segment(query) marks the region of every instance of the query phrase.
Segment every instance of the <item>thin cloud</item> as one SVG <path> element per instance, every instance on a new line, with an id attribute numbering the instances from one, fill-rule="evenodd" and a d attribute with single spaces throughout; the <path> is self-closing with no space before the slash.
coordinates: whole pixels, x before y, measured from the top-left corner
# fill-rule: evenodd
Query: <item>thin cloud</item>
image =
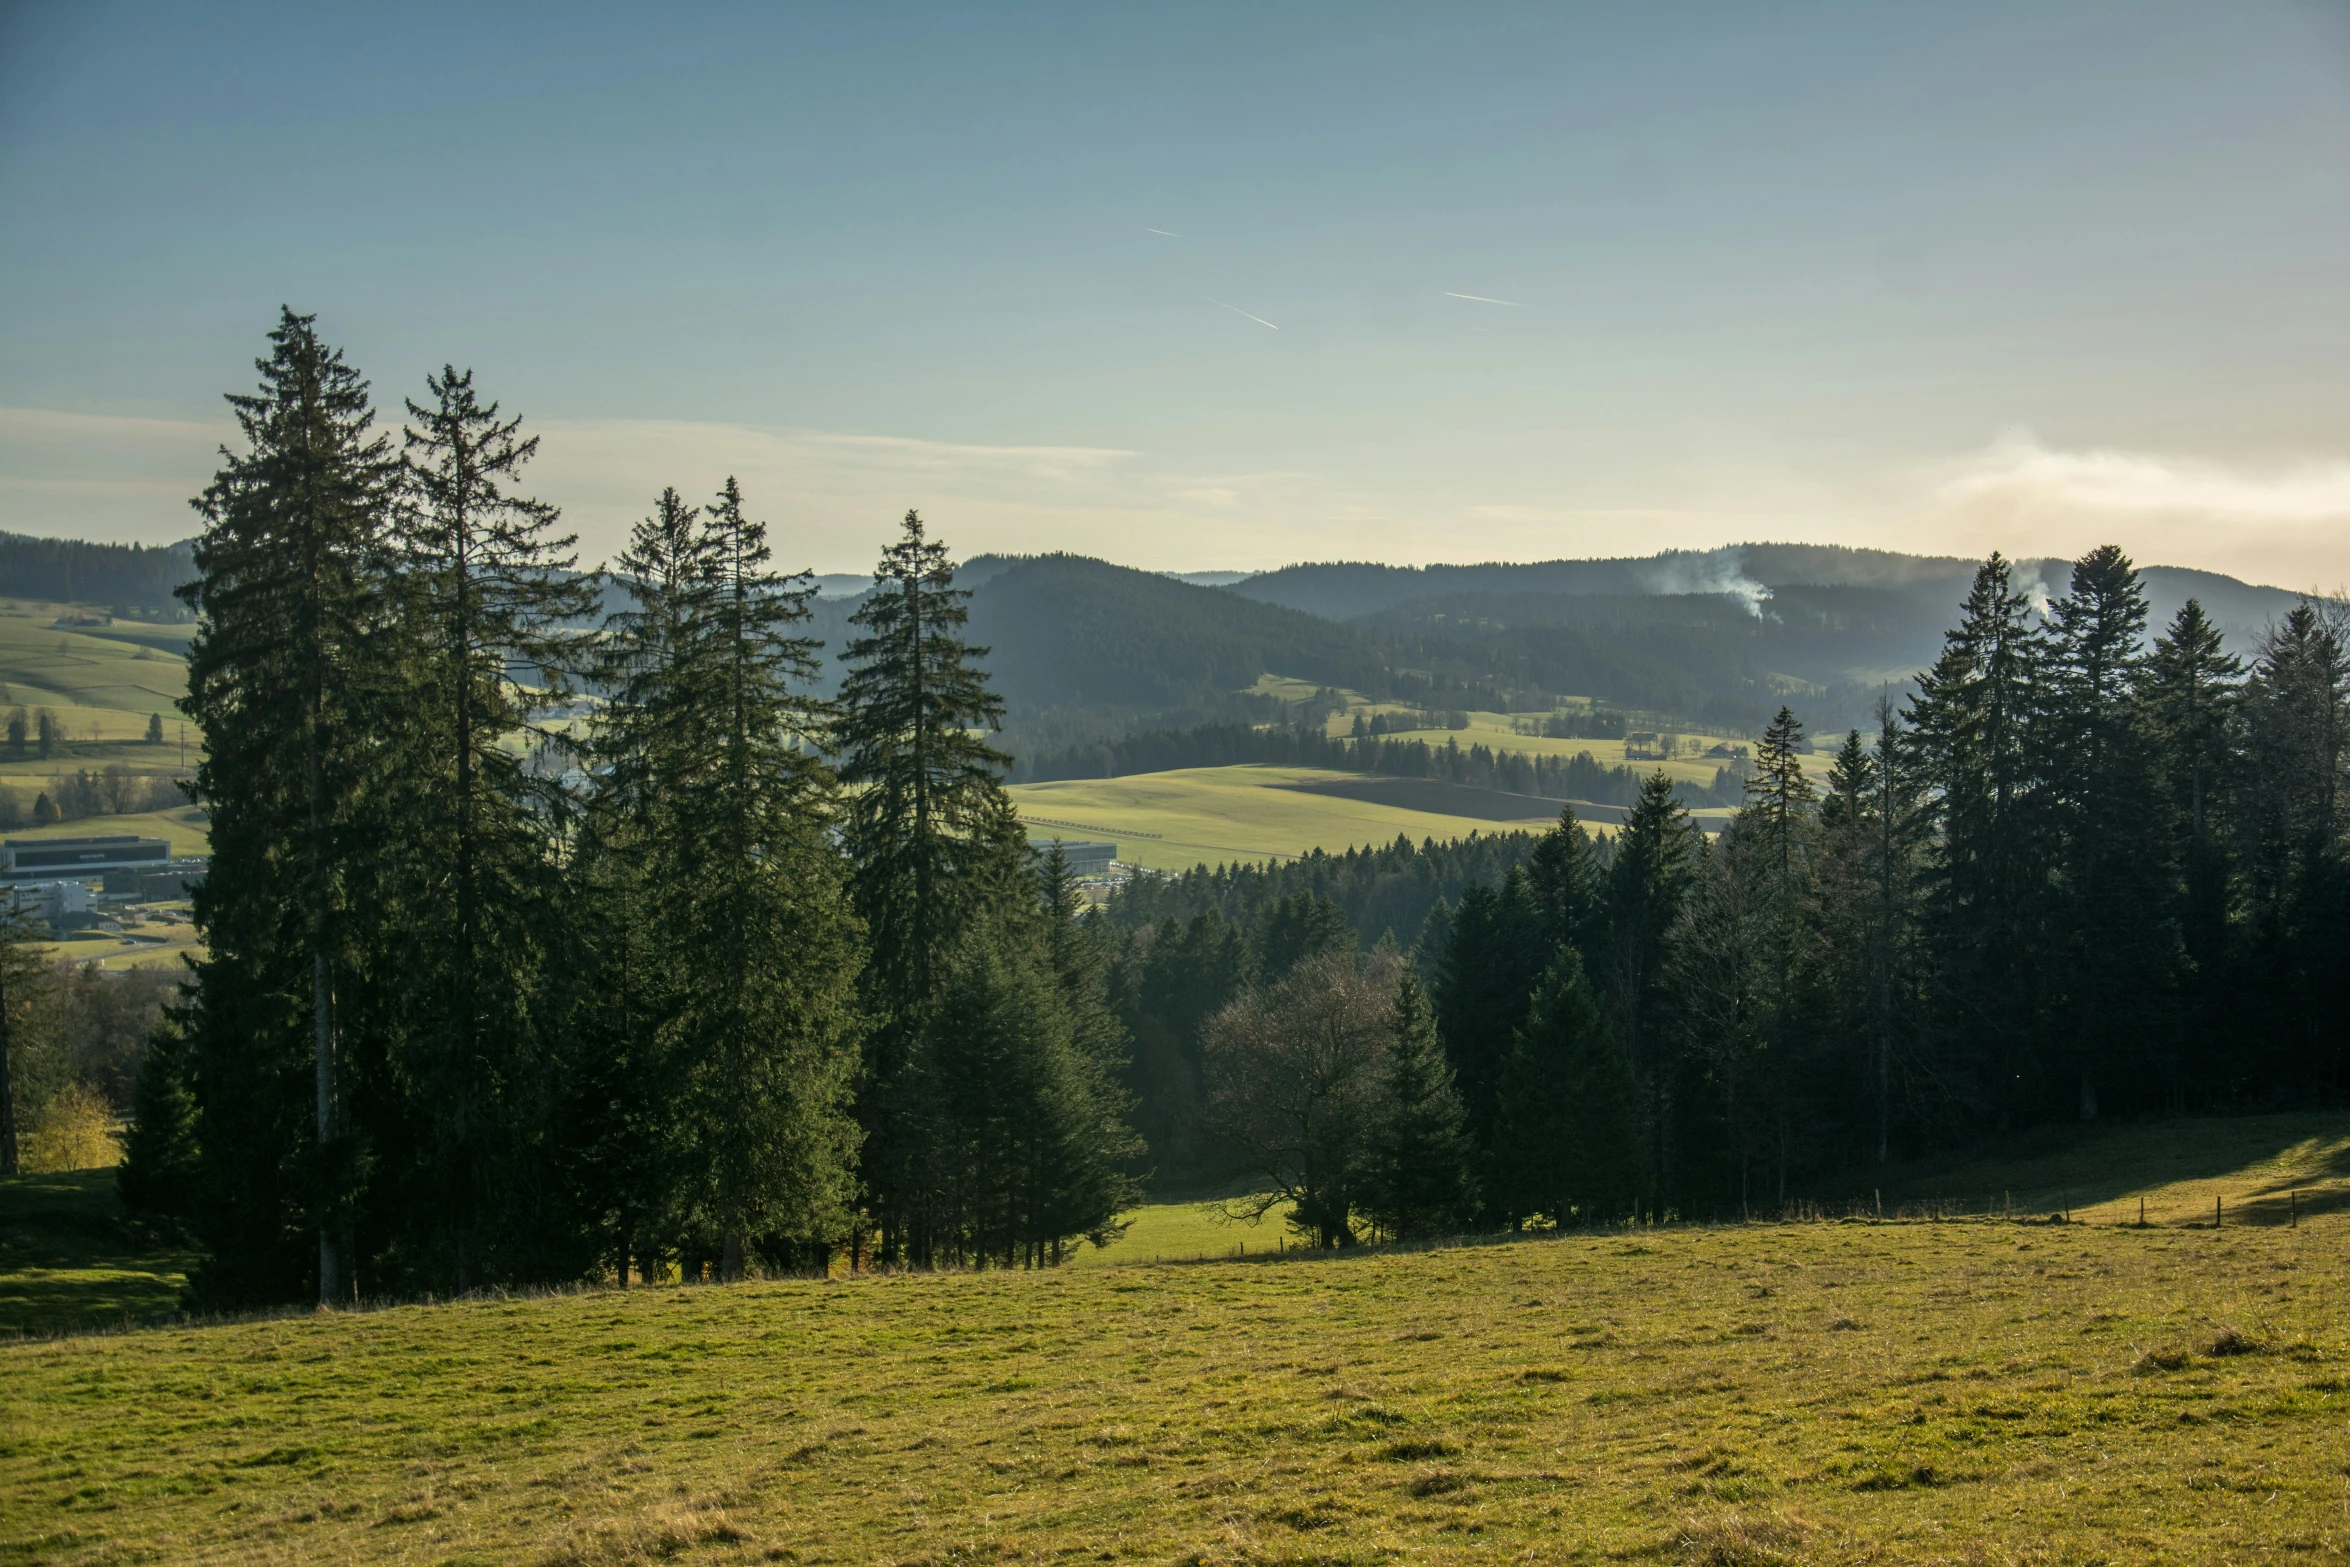
<path id="1" fill-rule="evenodd" d="M 2064 450 L 2045 445 L 2028 430 L 2012 430 L 1957 465 L 1942 481 L 1937 494 L 1944 502 L 1963 507 L 1989 506 L 2025 512 L 2059 511 L 2125 517 L 2191 517 L 2254 524 L 2311 524 L 2350 520 L 2350 463 L 2337 459 L 2258 472 L 2203 459 L 2111 449 Z"/>
<path id="2" fill-rule="evenodd" d="M 1172 231 L 1168 231 L 1145 227 L 1144 232 L 1165 237 L 1186 237 Z"/>
<path id="3" fill-rule="evenodd" d="M 1524 303 L 1490 297 L 1449 291 L 1443 291 L 1444 297 L 1515 308 L 1528 308 Z"/>
<path id="4" fill-rule="evenodd" d="M 1273 323 L 1233 305 L 1203 294 L 1199 297 L 1211 303 L 1233 312 L 1270 329 L 1278 331 L 1279 327 Z"/>

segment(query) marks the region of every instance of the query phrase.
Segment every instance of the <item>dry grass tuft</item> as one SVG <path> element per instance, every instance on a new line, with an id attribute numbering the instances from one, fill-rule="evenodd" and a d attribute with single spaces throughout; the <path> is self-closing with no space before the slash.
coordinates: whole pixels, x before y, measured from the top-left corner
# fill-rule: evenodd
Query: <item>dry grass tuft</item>
<path id="1" fill-rule="evenodd" d="M 1715 1518 L 1688 1522 L 1666 1542 L 1666 1551 L 1674 1561 L 1693 1567 L 1803 1567 L 1804 1559 L 1798 1552 L 1811 1530 L 1804 1523 L 1780 1512 L 1761 1516 L 1732 1512 Z"/>
<path id="2" fill-rule="evenodd" d="M 705 1546 L 741 1546 L 749 1543 L 749 1536 L 720 1509 L 660 1511 L 638 1519 L 622 1521 L 608 1520 L 578 1533 L 541 1559 L 541 1567 L 635 1567 L 639 1564 L 665 1562 L 693 1553 Z"/>
<path id="3" fill-rule="evenodd" d="M 2233 1326 L 2223 1327 L 2207 1346 L 2205 1352 L 2209 1357 L 2220 1358 L 2263 1353 L 2267 1346 L 2258 1339 Z"/>

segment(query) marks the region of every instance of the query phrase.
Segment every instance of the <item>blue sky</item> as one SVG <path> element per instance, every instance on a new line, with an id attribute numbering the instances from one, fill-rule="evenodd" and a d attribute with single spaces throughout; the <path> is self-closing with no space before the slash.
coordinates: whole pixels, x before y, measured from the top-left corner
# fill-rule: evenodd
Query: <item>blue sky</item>
<path id="1" fill-rule="evenodd" d="M 738 471 L 794 562 L 859 570 L 906 505 L 920 505 L 959 550 L 1071 548 L 1157 568 L 1259 567 L 1308 558 L 1527 559 L 1790 537 L 1957 551 L 2071 552 L 2110 536 L 2141 556 L 2300 585 L 2350 577 L 2350 7 L 2068 3 L 2060 6 L 486 7 L 0 6 L 0 528 L 157 540 L 185 535 L 221 418 L 281 300 L 316 313 L 391 406 L 452 360 L 546 433 L 537 481 L 602 556 L 664 482 L 698 495 Z"/>

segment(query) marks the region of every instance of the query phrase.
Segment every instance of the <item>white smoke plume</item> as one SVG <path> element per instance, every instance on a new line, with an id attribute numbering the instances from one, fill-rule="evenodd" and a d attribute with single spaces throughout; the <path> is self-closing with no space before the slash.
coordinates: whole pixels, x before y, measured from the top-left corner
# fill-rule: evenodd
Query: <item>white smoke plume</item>
<path id="1" fill-rule="evenodd" d="M 1644 571 L 1650 591 L 1659 594 L 1712 594 L 1740 598 L 1749 614 L 1758 619 L 1765 617 L 1771 589 L 1745 575 L 1743 546 L 1732 545 L 1701 553 L 1687 552 L 1657 557 Z"/>

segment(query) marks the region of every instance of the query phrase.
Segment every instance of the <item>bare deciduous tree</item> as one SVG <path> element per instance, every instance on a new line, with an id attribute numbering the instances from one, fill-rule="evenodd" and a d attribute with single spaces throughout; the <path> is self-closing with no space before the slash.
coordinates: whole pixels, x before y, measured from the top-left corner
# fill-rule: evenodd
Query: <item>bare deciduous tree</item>
<path id="1" fill-rule="evenodd" d="M 1306 959 L 1275 985 L 1245 993 L 1211 1021 L 1205 1042 L 1210 1130 L 1241 1152 L 1268 1189 L 1230 1205 L 1230 1211 L 1255 1219 L 1284 1202 L 1292 1204 L 1291 1229 L 1325 1248 L 1355 1243 L 1352 1217 L 1382 1104 L 1382 1069 L 1392 1038 L 1397 959 L 1379 956 L 1363 963 L 1348 955 L 1328 954 Z"/>

